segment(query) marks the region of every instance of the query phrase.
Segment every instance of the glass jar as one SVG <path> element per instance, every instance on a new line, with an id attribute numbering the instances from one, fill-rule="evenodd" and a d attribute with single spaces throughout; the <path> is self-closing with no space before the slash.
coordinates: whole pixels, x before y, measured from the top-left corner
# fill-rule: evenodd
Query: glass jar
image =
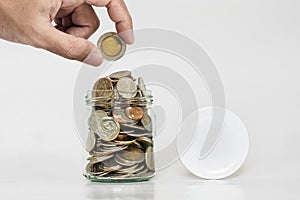
<path id="1" fill-rule="evenodd" d="M 87 121 L 89 127 L 86 148 L 88 155 L 87 161 L 85 164 L 84 176 L 88 179 L 94 182 L 126 182 L 145 181 L 155 176 L 155 172 L 153 150 L 153 134 L 155 131 L 155 127 L 153 123 L 155 121 L 154 114 L 151 110 L 153 99 L 150 91 L 136 91 L 136 95 L 123 93 L 120 96 L 120 92 L 115 90 L 94 90 L 87 93 L 86 100 L 86 104 L 89 111 L 90 115 Z"/>

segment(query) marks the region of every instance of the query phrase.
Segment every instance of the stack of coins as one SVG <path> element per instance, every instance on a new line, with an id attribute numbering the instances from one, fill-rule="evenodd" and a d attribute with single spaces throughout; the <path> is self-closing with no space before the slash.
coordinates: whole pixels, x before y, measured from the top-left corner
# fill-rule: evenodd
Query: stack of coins
<path id="1" fill-rule="evenodd" d="M 93 103 L 91 114 L 88 120 L 89 129 L 89 133 L 87 141 L 86 148 L 91 157 L 87 158 L 89 162 L 86 167 L 86 174 L 97 177 L 121 178 L 150 176 L 154 174 L 154 168 L 152 130 L 152 120 L 149 113 L 147 92 L 143 79 L 140 76 L 137 80 L 133 78 L 130 71 L 120 71 L 114 73 L 107 77 L 101 78 L 94 84 L 92 97 Z"/>

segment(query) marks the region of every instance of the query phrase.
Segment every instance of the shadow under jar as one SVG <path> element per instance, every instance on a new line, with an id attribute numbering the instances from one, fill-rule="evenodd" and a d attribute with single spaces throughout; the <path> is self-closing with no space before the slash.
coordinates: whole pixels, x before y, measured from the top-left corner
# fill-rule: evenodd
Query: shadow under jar
<path id="1" fill-rule="evenodd" d="M 86 101 L 87 106 L 90 111 L 90 115 L 88 121 L 88 135 L 86 145 L 86 149 L 89 155 L 85 169 L 84 177 L 94 182 L 129 182 L 146 181 L 154 177 L 155 173 L 153 150 L 153 138 L 154 126 L 152 122 L 154 122 L 154 115 L 151 111 L 151 107 L 153 98 L 150 91 L 142 91 L 138 90 L 134 92 L 124 93 L 114 90 L 95 90 L 87 92 Z"/>

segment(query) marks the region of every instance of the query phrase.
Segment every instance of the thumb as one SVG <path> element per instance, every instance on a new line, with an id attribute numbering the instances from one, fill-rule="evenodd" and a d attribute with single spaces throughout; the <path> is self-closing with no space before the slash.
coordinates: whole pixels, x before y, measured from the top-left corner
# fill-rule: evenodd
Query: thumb
<path id="1" fill-rule="evenodd" d="M 44 49 L 53 53 L 72 60 L 77 60 L 93 66 L 98 66 L 102 63 L 103 59 L 102 55 L 99 49 L 91 42 L 85 39 L 74 36 L 60 31 L 53 27 L 51 27 L 42 34 L 39 47 Z"/>

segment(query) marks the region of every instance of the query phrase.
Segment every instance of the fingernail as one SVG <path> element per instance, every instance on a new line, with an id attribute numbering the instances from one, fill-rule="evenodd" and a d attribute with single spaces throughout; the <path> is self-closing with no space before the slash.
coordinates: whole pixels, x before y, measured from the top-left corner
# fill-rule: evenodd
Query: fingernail
<path id="1" fill-rule="evenodd" d="M 102 64 L 103 60 L 102 54 L 101 53 L 99 49 L 98 48 L 94 48 L 90 53 L 85 59 L 83 62 L 83 63 L 94 66 L 98 66 Z"/>

